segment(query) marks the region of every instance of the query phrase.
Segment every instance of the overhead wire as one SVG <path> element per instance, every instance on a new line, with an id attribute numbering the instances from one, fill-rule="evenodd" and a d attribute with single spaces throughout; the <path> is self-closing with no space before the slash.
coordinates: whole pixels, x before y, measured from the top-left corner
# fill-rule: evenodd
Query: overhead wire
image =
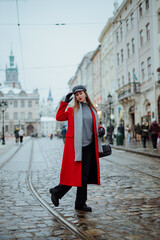
<path id="1" fill-rule="evenodd" d="M 24 86 L 26 89 L 26 85 L 25 82 L 26 84 L 25 78 L 24 63 L 23 53 L 22 42 L 21 31 L 20 26 L 20 22 L 19 11 L 18 0 L 16 0 L 16 5 L 17 13 L 18 27 L 19 35 L 20 45 L 21 57 L 22 61 L 22 65 L 24 80 Z"/>

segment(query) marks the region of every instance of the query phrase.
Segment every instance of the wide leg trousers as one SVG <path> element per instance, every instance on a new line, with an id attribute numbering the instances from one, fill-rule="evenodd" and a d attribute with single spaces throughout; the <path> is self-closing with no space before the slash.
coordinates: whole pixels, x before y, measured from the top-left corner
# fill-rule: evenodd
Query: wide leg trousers
<path id="1" fill-rule="evenodd" d="M 79 207 L 84 206 L 87 200 L 87 184 L 89 177 L 91 169 L 91 164 L 92 156 L 94 148 L 94 143 L 91 143 L 90 145 L 83 147 L 82 148 L 82 187 L 77 187 L 77 191 L 75 203 L 75 207 Z M 69 186 L 60 184 L 53 188 L 53 190 L 56 196 L 60 199 L 73 187 L 71 186 Z"/>

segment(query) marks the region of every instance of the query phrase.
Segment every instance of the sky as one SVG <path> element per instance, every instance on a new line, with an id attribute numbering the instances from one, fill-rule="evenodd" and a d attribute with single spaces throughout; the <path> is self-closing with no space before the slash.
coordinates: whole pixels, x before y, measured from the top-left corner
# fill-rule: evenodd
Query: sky
<path id="1" fill-rule="evenodd" d="M 54 107 L 56 107 L 62 97 L 69 92 L 68 82 L 75 73 L 79 64 L 84 56 L 87 52 L 95 50 L 99 44 L 98 39 L 102 30 L 107 22 L 108 18 L 112 17 L 114 9 L 114 0 L 0 0 L 0 84 L 5 81 L 5 71 L 6 66 L 9 66 L 9 57 L 11 50 L 11 46 L 15 58 L 15 62 L 18 66 L 19 74 L 19 80 L 23 89 L 31 91 L 35 88 L 38 88 L 40 95 L 40 99 L 47 99 L 49 88 L 51 88 L 52 94 L 54 101 Z M 63 23 L 66 25 L 55 25 L 58 23 Z M 119 6 L 123 0 L 119 0 Z"/>

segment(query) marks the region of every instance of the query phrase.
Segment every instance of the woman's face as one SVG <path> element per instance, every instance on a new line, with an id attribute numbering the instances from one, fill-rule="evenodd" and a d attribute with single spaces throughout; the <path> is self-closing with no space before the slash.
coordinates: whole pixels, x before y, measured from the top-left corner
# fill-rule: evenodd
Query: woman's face
<path id="1" fill-rule="evenodd" d="M 84 91 L 79 91 L 75 93 L 76 100 L 80 102 L 86 102 L 86 95 Z"/>

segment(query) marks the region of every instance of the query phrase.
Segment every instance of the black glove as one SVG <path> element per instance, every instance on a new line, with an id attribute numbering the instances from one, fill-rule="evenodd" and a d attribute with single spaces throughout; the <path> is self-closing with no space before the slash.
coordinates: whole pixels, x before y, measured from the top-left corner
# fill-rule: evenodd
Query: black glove
<path id="1" fill-rule="evenodd" d="M 103 137 L 105 133 L 105 130 L 102 126 L 100 129 L 99 127 L 98 133 L 98 137 Z"/>
<path id="2" fill-rule="evenodd" d="M 70 94 L 67 94 L 65 98 L 65 102 L 68 103 L 74 98 L 72 97 L 71 99 L 71 97 L 73 93 L 68 93 Z"/>

